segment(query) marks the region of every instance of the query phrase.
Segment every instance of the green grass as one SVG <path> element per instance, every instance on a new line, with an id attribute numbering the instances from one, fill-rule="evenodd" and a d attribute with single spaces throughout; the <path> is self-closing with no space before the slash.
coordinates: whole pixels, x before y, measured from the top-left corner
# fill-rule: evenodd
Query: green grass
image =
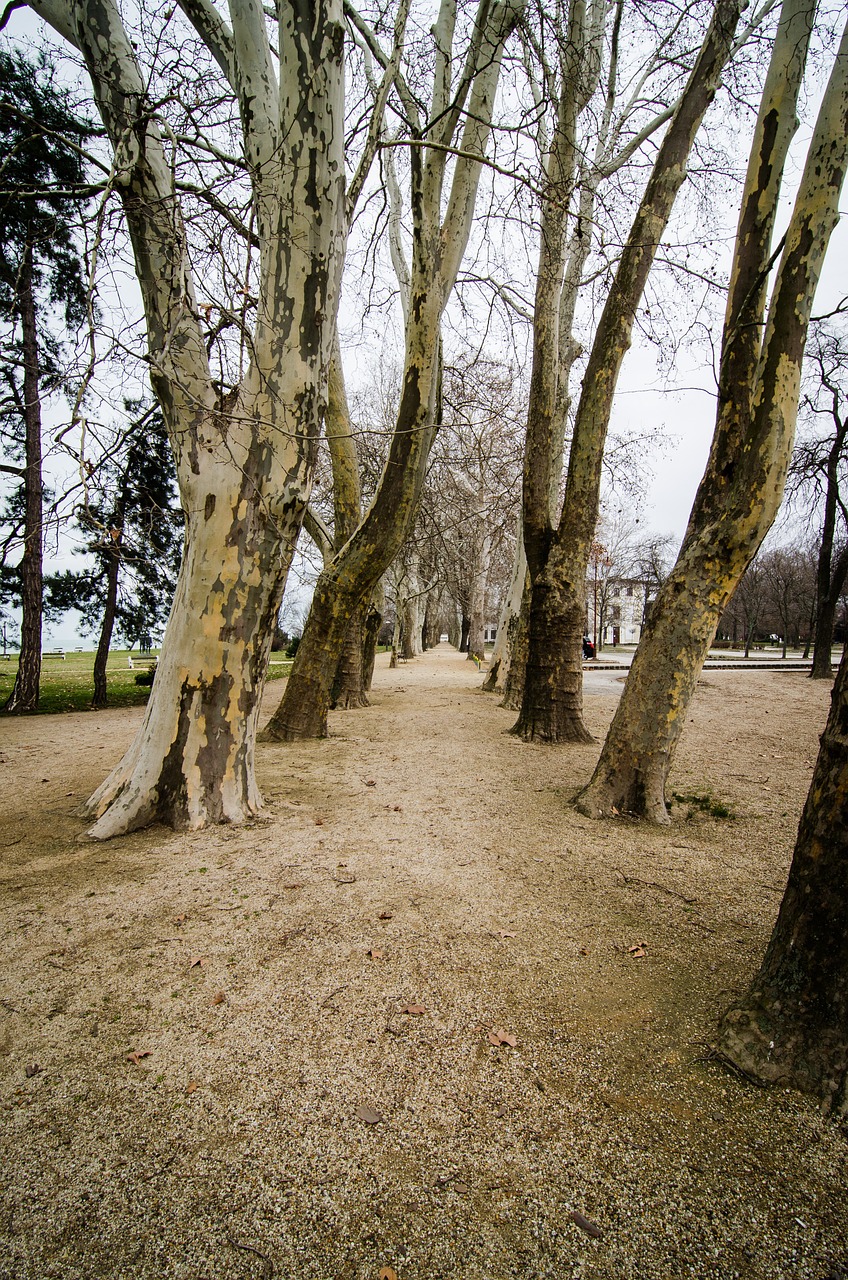
<path id="1" fill-rule="evenodd" d="M 734 817 L 732 809 L 722 801 L 715 798 L 708 792 L 683 794 L 675 792 L 672 799 L 677 803 L 688 806 L 687 819 L 691 819 L 697 812 L 719 819 L 730 819 Z"/>
<path id="2" fill-rule="evenodd" d="M 43 660 L 38 714 L 54 714 L 69 711 L 90 711 L 93 688 L 94 651 L 79 653 L 67 653 L 65 660 L 50 658 Z M 107 670 L 108 704 L 111 708 L 146 705 L 150 692 L 150 687 L 136 685 L 135 677 L 139 670 L 131 670 L 127 664 L 128 650 L 114 650 L 110 653 Z M 7 660 L 0 659 L 0 709 L 11 694 L 18 663 L 16 654 Z M 282 655 L 273 654 L 267 680 L 276 680 L 289 675 L 292 662 L 282 659 Z"/>

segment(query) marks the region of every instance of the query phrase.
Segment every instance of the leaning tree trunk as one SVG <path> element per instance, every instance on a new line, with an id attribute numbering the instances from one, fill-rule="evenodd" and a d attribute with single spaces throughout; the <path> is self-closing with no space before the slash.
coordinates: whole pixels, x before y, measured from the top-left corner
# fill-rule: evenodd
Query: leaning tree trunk
<path id="1" fill-rule="evenodd" d="M 795 125 L 795 98 L 801 82 L 812 13 L 805 0 L 786 0 L 759 115 L 741 214 L 725 331 L 717 427 L 707 469 L 700 485 L 678 560 L 657 597 L 593 777 L 576 802 L 579 811 L 594 817 L 610 817 L 623 812 L 666 824 L 665 784 L 695 687 L 723 609 L 777 514 L 791 457 L 805 340 L 813 298 L 831 233 L 838 220 L 838 202 L 848 156 L 848 23 L 821 107 L 791 219 L 760 351 L 757 318 L 762 312 L 771 227 L 778 200 L 782 168 Z"/>
<path id="2" fill-rule="evenodd" d="M 379 635 L 383 619 L 384 595 L 381 585 L 372 595 L 366 614 L 363 633 L 362 680 L 363 691 L 365 696 L 371 690 Z"/>
<path id="3" fill-rule="evenodd" d="M 539 588 L 546 598 L 537 609 L 531 604 L 528 659 L 521 710 L 513 732 L 524 738 L 550 742 L 590 740 L 582 719 L 582 649 L 586 576 L 599 507 L 602 460 L 619 372 L 630 343 L 635 315 L 678 192 L 685 178 L 688 158 L 704 116 L 715 95 L 731 50 L 743 0 L 716 0 L 713 19 L 656 158 L 603 310 L 585 373 L 573 429 L 563 509 L 556 531 L 549 527 L 549 465 L 534 475 L 530 430 L 524 476 L 525 543 L 534 596 Z M 558 394 L 553 377 L 552 384 L 531 410 L 554 417 L 551 406 Z M 549 306 L 544 327 L 556 329 Z M 534 349 L 534 381 L 538 353 Z M 545 280 L 540 267 L 540 288 Z"/>
<path id="4" fill-rule="evenodd" d="M 718 1039 L 719 1054 L 749 1076 L 768 1084 L 790 1085 L 823 1098 L 827 1111 L 848 1114 L 848 651 L 843 656 L 832 697 L 831 709 L 799 828 L 785 896 L 763 962 L 746 995 L 723 1016 Z"/>
<path id="5" fill-rule="evenodd" d="M 502 606 L 495 643 L 486 677 L 481 688 L 487 692 L 503 692 L 512 662 L 512 644 L 515 631 L 515 620 L 519 614 L 526 583 L 527 571 L 526 555 L 524 551 L 521 522 L 519 518 L 511 581 L 509 590 Z"/>
<path id="6" fill-rule="evenodd" d="M 4 709 L 11 712 L 30 712 L 38 709 L 42 647 L 43 589 L 43 496 L 40 379 L 36 313 L 33 289 L 33 244 L 27 240 L 18 286 L 22 334 L 25 447 L 24 496 L 24 543 L 20 569 L 22 604 L 21 644 L 18 669 L 12 691 Z"/>

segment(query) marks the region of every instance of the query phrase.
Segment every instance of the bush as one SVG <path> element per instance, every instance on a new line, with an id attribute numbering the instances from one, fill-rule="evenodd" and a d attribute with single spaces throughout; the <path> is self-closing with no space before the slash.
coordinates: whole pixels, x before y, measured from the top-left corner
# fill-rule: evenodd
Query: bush
<path id="1" fill-rule="evenodd" d="M 152 686 L 155 678 L 156 670 L 155 664 L 148 669 L 136 673 L 134 679 L 135 684 L 139 686 Z"/>
<path id="2" fill-rule="evenodd" d="M 300 641 L 300 637 L 294 636 L 296 637 L 292 637 L 285 650 L 285 657 L 292 659 L 295 657 Z"/>

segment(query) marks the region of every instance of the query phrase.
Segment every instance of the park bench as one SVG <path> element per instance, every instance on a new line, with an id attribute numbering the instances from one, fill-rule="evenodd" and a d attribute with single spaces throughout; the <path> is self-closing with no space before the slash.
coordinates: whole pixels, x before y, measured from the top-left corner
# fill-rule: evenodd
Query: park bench
<path id="1" fill-rule="evenodd" d="M 66 658 L 65 650 L 61 649 L 56 649 L 52 650 L 42 650 L 42 660 L 49 659 L 60 659 L 64 661 Z"/>
<path id="2" fill-rule="evenodd" d="M 149 670 L 156 667 L 158 663 L 158 658 L 154 656 L 152 657 L 134 657 L 129 653 L 127 659 L 129 669 L 145 670 Z"/>

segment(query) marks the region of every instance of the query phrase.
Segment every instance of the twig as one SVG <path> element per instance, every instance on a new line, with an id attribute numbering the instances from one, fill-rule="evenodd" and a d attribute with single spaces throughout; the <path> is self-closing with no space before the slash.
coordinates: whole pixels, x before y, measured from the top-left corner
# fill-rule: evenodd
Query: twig
<path id="1" fill-rule="evenodd" d="M 705 1053 L 692 1058 L 692 1062 L 715 1062 L 724 1067 L 732 1073 L 761 1089 L 768 1087 L 764 1081 L 742 1067 L 716 1046 L 705 1042 L 694 1041 L 695 1044 L 702 1044 L 705 1049 Z"/>
<path id="2" fill-rule="evenodd" d="M 697 902 L 697 898 L 687 897 L 681 893 L 656 882 L 648 882 L 635 877 L 628 877 L 619 868 L 614 868 L 626 884 L 638 884 L 648 887 L 652 887 L 665 893 L 679 898 L 686 904 L 691 905 Z"/>
<path id="3" fill-rule="evenodd" d="M 274 1265 L 269 1255 L 264 1253 L 252 1246 L 240 1243 L 233 1236 L 228 1233 L 227 1240 L 233 1248 L 250 1253 L 263 1260 L 263 1280 L 270 1280 L 274 1275 Z"/>

